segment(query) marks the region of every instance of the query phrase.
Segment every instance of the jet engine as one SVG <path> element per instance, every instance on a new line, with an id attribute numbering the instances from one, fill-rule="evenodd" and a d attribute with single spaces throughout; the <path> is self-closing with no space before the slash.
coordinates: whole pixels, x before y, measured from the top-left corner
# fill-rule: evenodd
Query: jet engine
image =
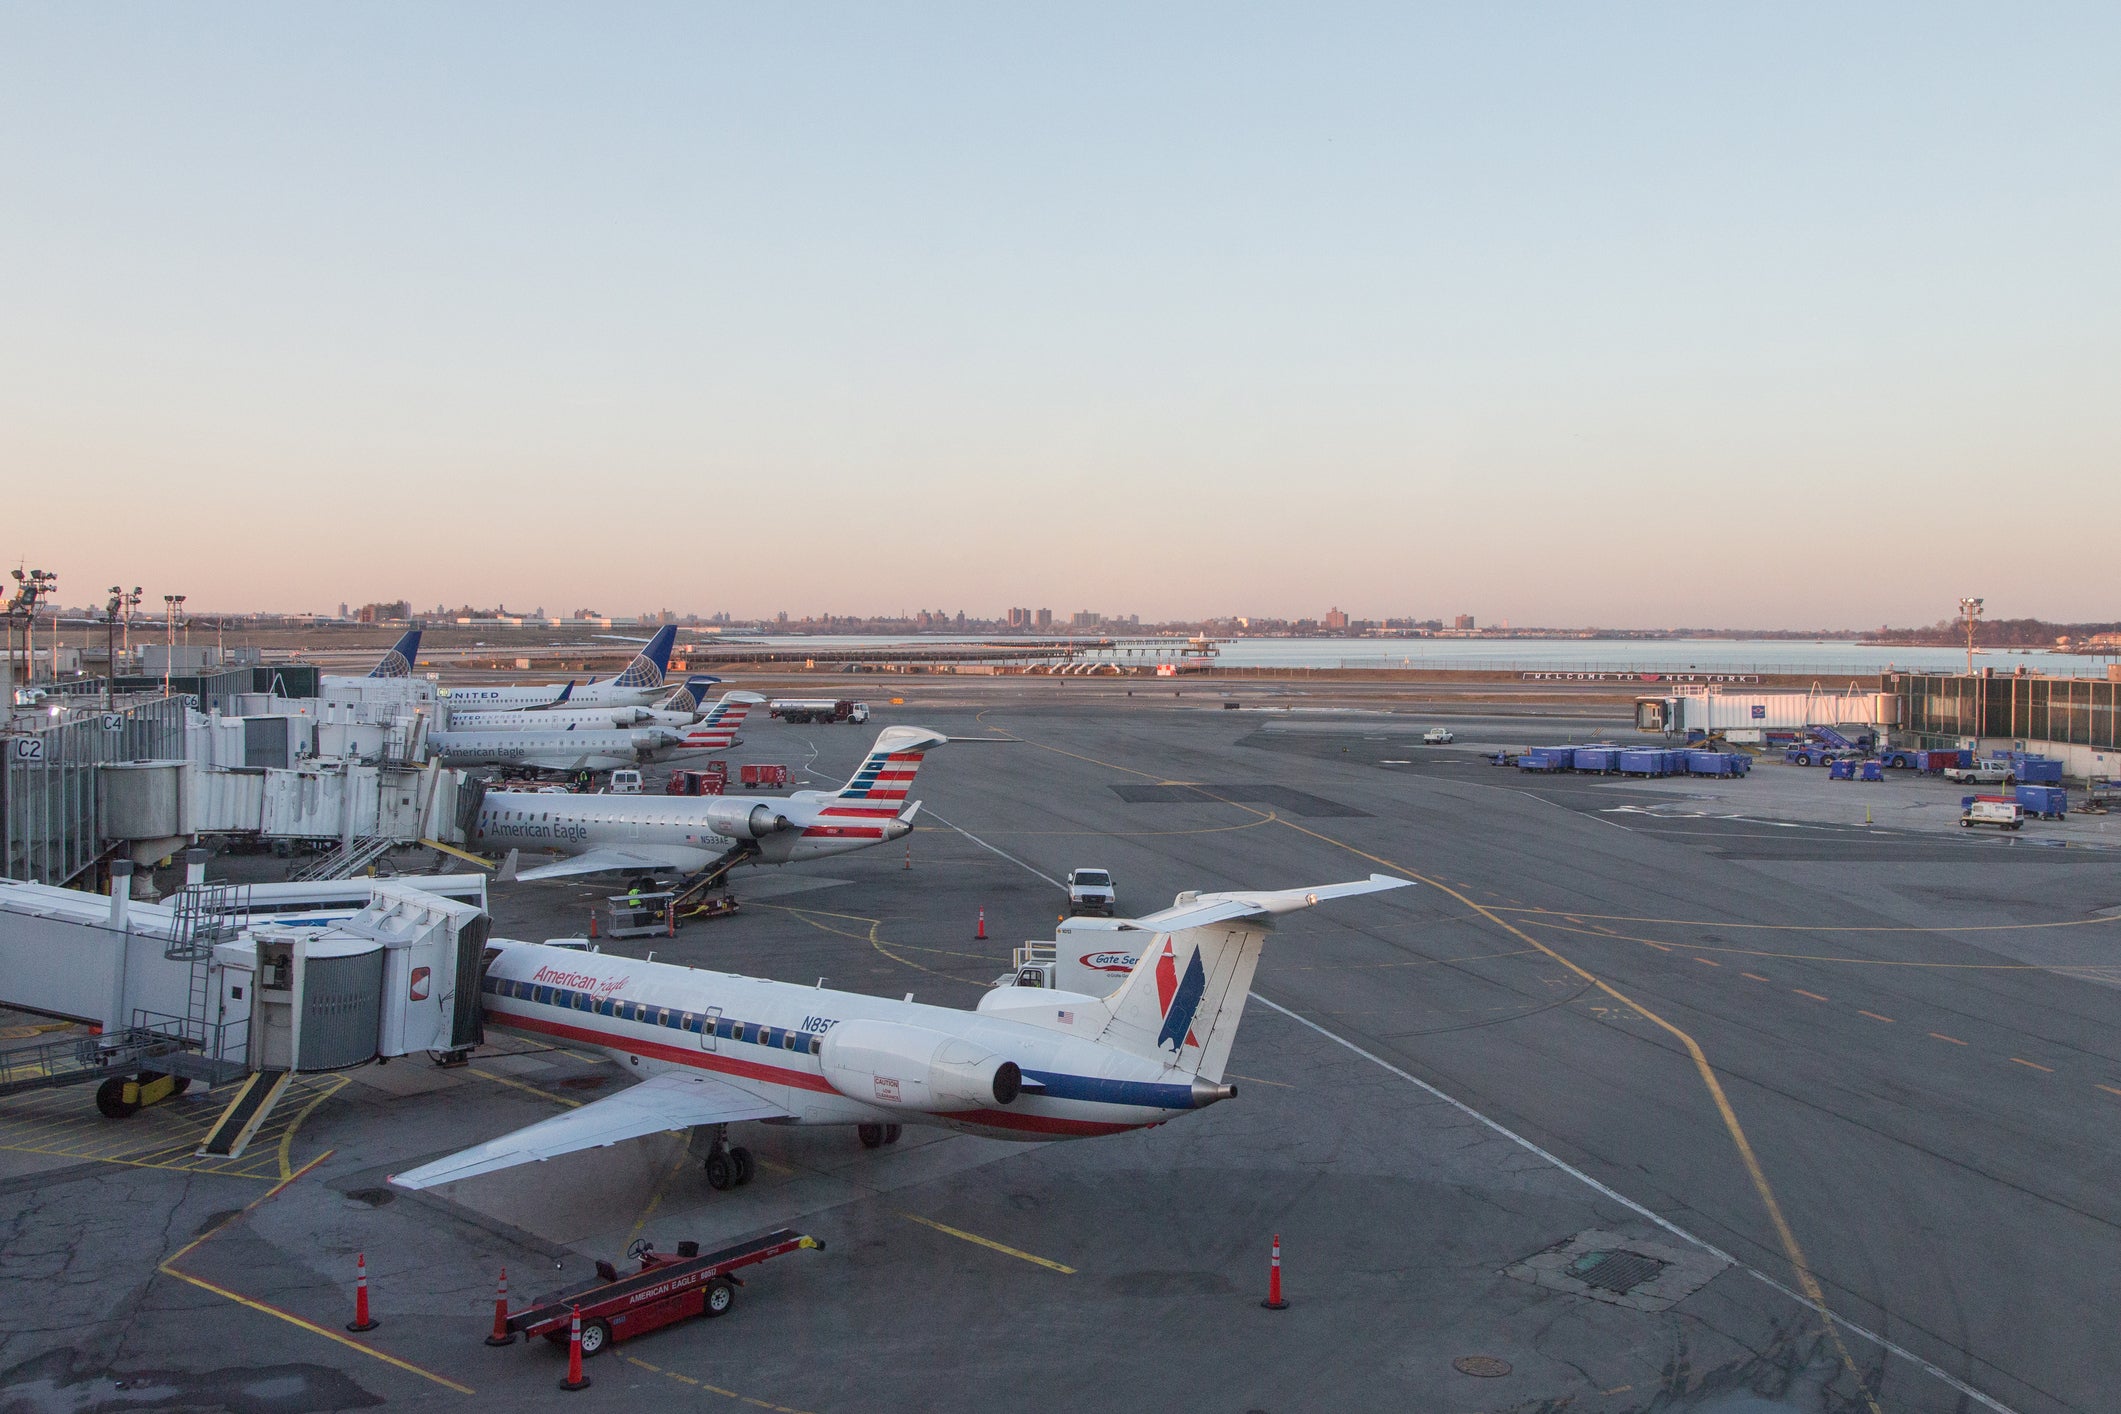
<path id="1" fill-rule="evenodd" d="M 757 840 L 790 828 L 791 824 L 787 817 L 766 805 L 736 800 L 716 800 L 707 805 L 706 824 L 716 835 L 739 840 Z"/>
<path id="2" fill-rule="evenodd" d="M 1017 1064 L 994 1055 L 977 1043 L 922 1027 L 872 1020 L 850 1020 L 837 1024 L 825 1033 L 819 1054 L 823 1076 L 841 1095 L 888 1108 L 940 1113 L 976 1110 L 1012 1104 L 1020 1092 L 1023 1078 Z"/>

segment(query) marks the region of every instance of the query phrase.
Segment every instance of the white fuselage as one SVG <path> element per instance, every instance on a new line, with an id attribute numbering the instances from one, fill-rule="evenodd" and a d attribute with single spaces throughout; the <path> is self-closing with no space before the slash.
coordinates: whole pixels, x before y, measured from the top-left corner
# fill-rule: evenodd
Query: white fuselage
<path id="1" fill-rule="evenodd" d="M 509 944 L 493 958 L 482 983 L 482 1004 L 488 1025 L 604 1050 L 643 1077 L 670 1070 L 703 1071 L 785 1109 L 797 1124 L 918 1122 L 1001 1138 L 1025 1140 L 1088 1137 L 1157 1125 L 1199 1107 L 1192 1074 L 1070 1032 L 1064 1014 L 1088 1028 L 1102 1023 L 1102 1014 L 1058 993 L 1050 1026 L 945 1008 L 535 944 Z M 823 1037 L 835 1026 L 852 1020 L 879 1021 L 964 1039 L 1021 1067 L 1025 1090 L 1009 1105 L 936 1113 L 871 1103 L 836 1089 L 820 1059 Z"/>
<path id="2" fill-rule="evenodd" d="M 659 716 L 672 716 L 676 714 L 657 714 L 646 708 L 622 707 L 571 709 L 483 711 L 453 708 L 448 713 L 447 730 L 454 732 L 509 731 L 533 730 L 550 732 L 568 729 L 618 730 L 644 724 L 669 725 L 655 720 Z"/>
<path id="3" fill-rule="evenodd" d="M 741 841 L 756 840 L 762 863 L 787 863 L 840 854 L 903 837 L 913 828 L 890 808 L 842 802 L 829 792 L 807 791 L 784 797 L 542 794 L 534 792 L 487 791 L 473 824 L 473 843 L 492 849 L 546 849 L 574 855 L 609 846 L 687 874 L 705 867 Z M 755 835 L 740 826 L 762 807 L 771 818 L 788 819 L 789 827 Z"/>
<path id="4" fill-rule="evenodd" d="M 426 740 L 431 755 L 449 766 L 500 765 L 555 771 L 606 770 L 639 765 L 669 747 L 676 738 L 667 729 L 653 728 L 644 730 L 458 731 L 430 732 Z"/>
<path id="5" fill-rule="evenodd" d="M 452 706 L 475 710 L 534 710 L 556 705 L 567 688 L 564 683 L 536 686 L 462 686 L 446 689 L 445 698 Z M 577 687 L 567 696 L 565 705 L 570 708 L 617 706 L 645 706 L 671 689 L 661 682 L 648 686 L 622 686 L 605 680 Z"/>

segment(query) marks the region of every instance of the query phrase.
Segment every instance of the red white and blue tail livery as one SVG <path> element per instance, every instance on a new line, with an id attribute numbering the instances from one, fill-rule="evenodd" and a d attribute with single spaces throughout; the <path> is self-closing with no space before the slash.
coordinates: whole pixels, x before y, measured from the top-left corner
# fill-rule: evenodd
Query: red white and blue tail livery
<path id="1" fill-rule="evenodd" d="M 688 752 L 725 750 L 735 744 L 738 732 L 750 709 L 766 700 L 759 694 L 740 690 L 733 690 L 724 694 L 698 721 L 683 729 L 681 749 Z"/>

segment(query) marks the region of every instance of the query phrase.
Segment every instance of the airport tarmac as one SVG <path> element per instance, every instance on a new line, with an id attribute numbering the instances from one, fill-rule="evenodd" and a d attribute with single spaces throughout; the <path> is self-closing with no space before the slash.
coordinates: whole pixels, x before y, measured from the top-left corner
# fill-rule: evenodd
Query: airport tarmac
<path id="1" fill-rule="evenodd" d="M 553 1409 L 619 1401 L 805 1411 L 1030 1408 L 1503 1411 L 2107 1410 L 2121 1372 L 2109 1311 L 2121 1221 L 2121 859 L 2093 836 L 2056 848 L 1975 839 L 1912 807 L 1884 827 L 1822 817 L 1867 798 L 1912 803 L 1931 782 L 1866 787 L 1780 766 L 1731 782 L 1534 779 L 1483 764 L 1474 748 L 1626 733 L 1625 719 L 1468 705 L 1450 715 L 1232 711 L 1147 692 L 911 685 L 879 721 L 920 721 L 964 738 L 927 759 L 913 793 L 927 803 L 911 842 L 795 868 L 740 872 L 741 914 L 652 941 L 658 958 L 971 1007 L 1022 939 L 1050 937 L 1067 868 L 1110 867 L 1126 911 L 1149 911 L 1183 888 L 1282 887 L 1394 872 L 1423 886 L 1292 916 L 1270 941 L 1230 1066 L 1240 1097 L 1159 1129 L 1107 1139 L 1021 1146 L 919 1129 L 873 1153 L 844 1131 L 746 1127 L 762 1171 L 749 1189 L 712 1193 L 677 1135 L 648 1139 L 412 1195 L 385 1187 L 386 1175 L 622 1086 L 617 1063 L 503 1037 L 460 1071 L 405 1061 L 321 1078 L 243 1172 L 206 1172 L 184 1158 L 182 1135 L 218 1110 L 216 1097 L 185 1095 L 138 1136 L 93 1117 L 86 1091 L 0 1109 L 0 1184 L 11 1196 L 0 1354 L 0 1410 L 463 1408 L 475 1398 Z M 592 1389 L 563 1395 L 558 1351 L 482 1346 L 502 1265 L 520 1303 L 644 1238 L 717 1242 L 785 1225 L 827 1243 L 757 1268 L 731 1316 L 660 1331 L 591 1362 Z M 786 761 L 837 782 L 866 749 L 874 729 L 752 723 L 732 761 Z M 495 932 L 530 938 L 579 933 L 600 890 L 579 880 L 495 887 Z M 366 1254 L 379 1330 L 348 1336 L 354 1254 Z M 1269 1240 L 1282 1237 L 1291 1309 L 1262 1311 Z M 1438 720 L 1460 732 L 1454 748 L 1414 744 Z"/>

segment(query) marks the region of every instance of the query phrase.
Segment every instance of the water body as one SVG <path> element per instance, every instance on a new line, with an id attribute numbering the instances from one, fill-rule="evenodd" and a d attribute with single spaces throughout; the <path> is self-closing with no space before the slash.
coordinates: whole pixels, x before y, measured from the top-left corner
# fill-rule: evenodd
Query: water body
<path id="1" fill-rule="evenodd" d="M 1612 671 L 1818 674 L 1822 679 L 1871 676 L 1890 669 L 1942 672 L 1965 671 L 1967 660 L 1964 648 L 1865 645 L 1857 642 L 1768 639 L 1583 640 L 1379 638 L 1241 638 L 1221 641 L 1217 664 L 1234 667 L 1345 669 L 1443 669 L 1545 672 Z M 1975 653 L 1974 666 L 2006 674 L 2020 668 L 2053 675 L 2103 677 L 2114 657 L 1993 649 Z M 825 659 L 835 647 L 879 648 L 897 643 L 920 645 L 1012 642 L 1012 638 L 941 635 L 903 637 L 835 636 L 774 636 L 742 640 L 787 649 L 813 649 Z M 1173 638 L 1134 651 L 1134 662 L 1176 656 L 1184 640 Z"/>

